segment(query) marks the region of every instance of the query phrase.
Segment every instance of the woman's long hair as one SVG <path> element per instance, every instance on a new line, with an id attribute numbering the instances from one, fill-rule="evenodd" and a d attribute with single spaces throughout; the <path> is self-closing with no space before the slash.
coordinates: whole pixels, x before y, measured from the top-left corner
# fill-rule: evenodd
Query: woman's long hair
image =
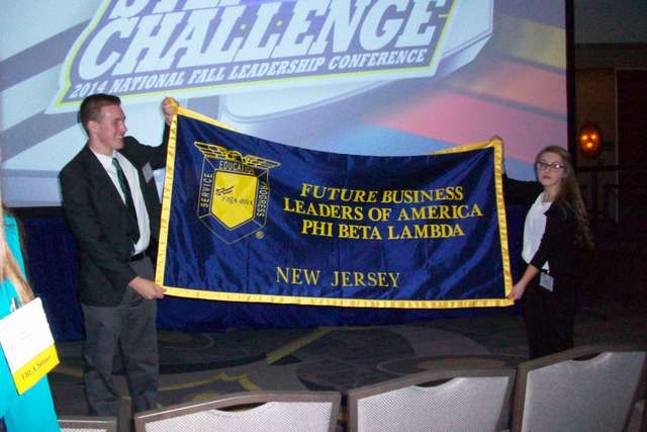
<path id="1" fill-rule="evenodd" d="M 576 218 L 577 225 L 576 232 L 576 244 L 587 249 L 592 249 L 594 245 L 592 235 L 589 226 L 587 212 L 581 194 L 579 186 L 571 160 L 570 154 L 563 148 L 558 146 L 547 146 L 539 152 L 536 158 L 537 163 L 543 154 L 548 153 L 557 154 L 562 160 L 565 166 L 563 176 L 556 196 L 554 197 L 553 202 L 559 204 L 564 205 L 572 209 Z"/>
<path id="2" fill-rule="evenodd" d="M 22 304 L 25 304 L 34 298 L 33 293 L 27 281 L 23 275 L 19 266 L 6 240 L 4 215 L 5 211 L 4 206 L 0 204 L 0 281 L 5 281 L 7 278 L 12 283 L 21 300 Z M 1 187 L 0 188 L 0 203 L 2 202 Z"/>

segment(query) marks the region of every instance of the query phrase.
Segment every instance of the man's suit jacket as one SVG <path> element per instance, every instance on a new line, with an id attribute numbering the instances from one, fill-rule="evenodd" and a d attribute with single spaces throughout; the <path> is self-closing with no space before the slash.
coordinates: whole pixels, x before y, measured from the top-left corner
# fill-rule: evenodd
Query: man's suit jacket
<path id="1" fill-rule="evenodd" d="M 114 184 L 97 158 L 87 145 L 63 168 L 59 176 L 63 201 L 64 213 L 69 225 L 77 240 L 80 254 L 80 299 L 82 304 L 97 306 L 117 306 L 121 300 L 128 284 L 137 274 L 128 266 L 133 245 L 128 233 L 129 213 Z M 155 243 L 159 234 L 161 210 L 158 193 L 151 171 L 165 166 L 168 128 L 165 128 L 163 144 L 157 147 L 151 147 L 140 144 L 135 138 L 124 137 L 124 148 L 119 152 L 130 161 L 137 170 L 143 195 L 150 221 L 151 243 Z"/>

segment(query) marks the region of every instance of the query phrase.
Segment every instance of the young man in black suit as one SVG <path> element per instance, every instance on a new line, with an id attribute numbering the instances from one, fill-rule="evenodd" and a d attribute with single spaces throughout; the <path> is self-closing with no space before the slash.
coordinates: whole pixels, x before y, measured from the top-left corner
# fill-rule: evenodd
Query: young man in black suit
<path id="1" fill-rule="evenodd" d="M 125 116 L 119 97 L 103 94 L 88 96 L 81 104 L 79 118 L 88 135 L 87 145 L 61 170 L 60 177 L 64 213 L 79 246 L 80 258 L 80 298 L 85 324 L 86 337 L 83 356 L 85 364 L 84 377 L 86 395 L 91 414 L 105 416 L 117 416 L 119 411 L 119 396 L 113 380 L 113 360 L 117 351 L 122 355 L 134 412 L 155 408 L 158 382 L 158 364 L 155 299 L 162 298 L 164 290 L 154 282 L 153 265 L 147 250 L 158 236 L 161 210 L 153 171 L 165 165 L 168 129 L 177 105 L 173 99 L 167 97 L 161 105 L 166 123 L 162 146 L 151 147 L 140 144 L 136 139 L 126 136 Z"/>

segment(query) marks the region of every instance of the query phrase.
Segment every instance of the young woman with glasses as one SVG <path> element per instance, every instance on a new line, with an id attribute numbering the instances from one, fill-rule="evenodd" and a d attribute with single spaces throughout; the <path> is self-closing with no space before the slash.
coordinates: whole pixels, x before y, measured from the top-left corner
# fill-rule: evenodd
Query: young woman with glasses
<path id="1" fill-rule="evenodd" d="M 525 221 L 522 254 L 526 266 L 521 277 L 514 285 L 508 298 L 522 301 L 527 332 L 530 358 L 540 357 L 573 347 L 573 330 L 576 305 L 576 294 L 582 250 L 592 248 L 593 244 L 586 212 L 569 154 L 565 149 L 557 146 L 547 146 L 537 155 L 535 165 L 538 182 L 524 182 L 510 179 L 504 176 L 505 197 L 508 202 L 530 205 Z"/>

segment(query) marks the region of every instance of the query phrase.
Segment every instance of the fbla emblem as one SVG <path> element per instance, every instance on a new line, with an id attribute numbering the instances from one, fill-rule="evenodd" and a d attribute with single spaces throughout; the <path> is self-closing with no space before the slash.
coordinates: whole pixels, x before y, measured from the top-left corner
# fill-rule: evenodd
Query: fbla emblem
<path id="1" fill-rule="evenodd" d="M 198 199 L 198 218 L 219 238 L 226 243 L 231 244 L 263 228 L 266 222 L 269 200 L 269 169 L 280 166 L 280 163 L 251 155 L 243 155 L 235 150 L 231 150 L 219 145 L 197 142 L 193 143 L 204 156 Z"/>

